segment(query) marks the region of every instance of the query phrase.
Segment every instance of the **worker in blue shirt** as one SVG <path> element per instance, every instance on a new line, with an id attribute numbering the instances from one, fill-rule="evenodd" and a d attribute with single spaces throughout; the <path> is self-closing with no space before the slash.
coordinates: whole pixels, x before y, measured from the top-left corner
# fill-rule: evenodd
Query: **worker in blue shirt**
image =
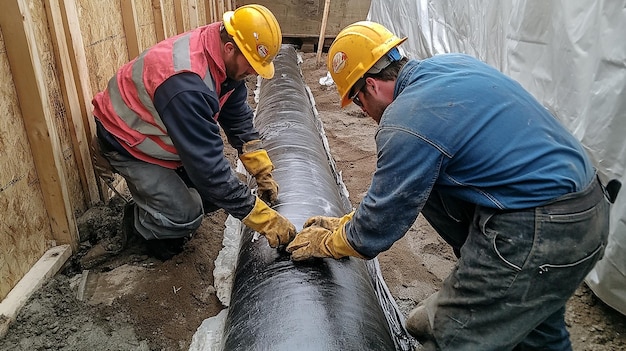
<path id="1" fill-rule="evenodd" d="M 603 254 L 609 227 L 609 202 L 588 156 L 579 142 L 535 99 L 516 82 L 485 63 L 464 54 L 444 54 L 421 60 L 408 60 L 397 48 L 405 40 L 397 37 L 380 24 L 363 21 L 348 26 L 340 32 L 329 49 L 328 68 L 336 84 L 343 107 L 353 102 L 379 124 L 375 137 L 377 149 L 377 166 L 367 193 L 355 211 L 340 218 L 317 216 L 306 221 L 303 229 L 287 247 L 296 261 L 317 257 L 341 258 L 347 256 L 369 259 L 388 249 L 406 233 L 420 212 L 444 240 L 450 244 L 458 258 L 458 262 L 437 293 L 425 300 L 408 315 L 407 330 L 429 349 L 452 350 L 572 350 L 563 316 L 566 302 Z"/>

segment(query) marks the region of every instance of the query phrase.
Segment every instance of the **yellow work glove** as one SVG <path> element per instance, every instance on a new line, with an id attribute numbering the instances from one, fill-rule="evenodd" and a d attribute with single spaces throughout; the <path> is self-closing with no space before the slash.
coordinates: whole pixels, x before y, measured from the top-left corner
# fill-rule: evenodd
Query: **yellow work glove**
<path id="1" fill-rule="evenodd" d="M 242 220 L 243 224 L 265 236 L 269 244 L 273 248 L 287 244 L 293 239 L 296 233 L 296 228 L 289 220 L 268 206 L 264 201 L 257 197 L 255 203 L 255 205 L 251 212 Z"/>
<path id="2" fill-rule="evenodd" d="M 311 226 L 317 226 L 322 227 L 331 231 L 335 231 L 342 223 L 344 224 L 351 219 L 354 214 L 354 210 L 352 212 L 342 217 L 337 217 L 315 216 L 311 217 L 304 222 L 303 229 Z"/>
<path id="3" fill-rule="evenodd" d="M 348 256 L 361 258 L 365 258 L 353 248 L 347 239 L 345 231 L 345 225 L 350 219 L 352 215 L 347 215 L 342 217 L 336 230 L 332 231 L 320 226 L 309 226 L 298 233 L 291 243 L 287 246 L 286 251 L 290 253 L 292 261 L 300 261 L 312 258 L 324 258 L 329 257 L 337 259 Z"/>
<path id="4" fill-rule="evenodd" d="M 249 174 L 255 177 L 257 185 L 259 197 L 270 204 L 275 203 L 277 199 L 279 186 L 272 176 L 272 172 L 274 167 L 268 155 L 266 150 L 262 149 L 260 140 L 254 140 L 244 144 L 242 148 L 242 153 L 239 158 Z"/>

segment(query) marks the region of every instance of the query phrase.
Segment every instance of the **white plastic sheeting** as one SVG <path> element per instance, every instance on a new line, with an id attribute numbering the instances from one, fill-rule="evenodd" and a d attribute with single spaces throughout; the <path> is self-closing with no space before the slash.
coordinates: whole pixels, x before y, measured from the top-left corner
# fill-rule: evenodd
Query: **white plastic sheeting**
<path id="1" fill-rule="evenodd" d="M 611 226 L 609 242 L 605 255 L 585 280 L 598 297 L 621 313 L 626 314 L 626 154 L 626 39 L 626 0 L 563 0 L 559 1 L 523 0 L 502 1 L 496 0 L 372 0 L 368 19 L 383 24 L 397 35 L 410 38 L 402 46 L 409 57 L 423 58 L 442 53 L 457 52 L 470 54 L 488 63 L 518 81 L 562 121 L 585 146 L 594 160 L 603 180 L 617 178 L 625 185 L 611 211 Z"/>

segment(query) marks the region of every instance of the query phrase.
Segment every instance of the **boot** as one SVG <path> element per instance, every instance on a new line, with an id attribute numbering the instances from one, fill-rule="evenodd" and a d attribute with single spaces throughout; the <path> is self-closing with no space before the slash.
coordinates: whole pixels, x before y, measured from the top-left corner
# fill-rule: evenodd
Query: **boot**
<path id="1" fill-rule="evenodd" d="M 432 330 L 426 309 L 426 307 L 422 305 L 419 305 L 410 312 L 406 321 L 406 328 L 409 333 L 419 341 L 427 340 L 433 338 Z"/>
<path id="2" fill-rule="evenodd" d="M 433 326 L 438 294 L 437 292 L 419 303 L 417 307 L 410 312 L 406 321 L 406 329 L 416 340 L 425 345 L 430 342 L 434 343 L 435 340 L 433 332 Z"/>
<path id="3" fill-rule="evenodd" d="M 185 237 L 169 239 L 157 239 L 147 240 L 135 229 L 134 220 L 135 206 L 134 201 L 125 205 L 122 223 L 122 235 L 125 241 L 131 241 L 138 240 L 147 250 L 147 254 L 162 261 L 168 260 L 183 251 L 184 245 L 189 239 L 189 237 Z"/>
<path id="4" fill-rule="evenodd" d="M 162 261 L 166 261 L 170 259 L 174 256 L 182 252 L 184 248 L 184 244 L 187 242 L 188 238 L 186 236 L 181 238 L 165 239 L 161 239 L 147 240 L 146 245 L 149 255 L 154 257 Z"/>

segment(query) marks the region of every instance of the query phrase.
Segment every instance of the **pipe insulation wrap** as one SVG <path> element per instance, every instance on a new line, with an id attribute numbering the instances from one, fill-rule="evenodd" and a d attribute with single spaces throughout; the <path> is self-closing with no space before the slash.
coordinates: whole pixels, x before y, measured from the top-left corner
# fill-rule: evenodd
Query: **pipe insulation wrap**
<path id="1" fill-rule="evenodd" d="M 397 350 L 384 312 L 379 302 L 364 260 L 352 258 L 339 260 L 321 259 L 300 263 L 293 263 L 285 251 L 270 248 L 264 238 L 254 241 L 254 233 L 245 227 L 243 231 L 237 265 L 235 270 L 228 314 L 225 321 L 222 344 L 224 350 Z M 315 114 L 297 62 L 297 53 L 292 46 L 284 46 L 275 60 L 276 72 L 274 79 L 262 81 L 255 123 L 263 138 L 263 143 L 275 167 L 273 175 L 280 186 L 279 198 L 275 209 L 292 221 L 297 229 L 301 229 L 305 220 L 314 215 L 341 216 L 351 211 L 350 203 L 338 183 L 334 167 L 322 137 L 321 123 Z"/>

